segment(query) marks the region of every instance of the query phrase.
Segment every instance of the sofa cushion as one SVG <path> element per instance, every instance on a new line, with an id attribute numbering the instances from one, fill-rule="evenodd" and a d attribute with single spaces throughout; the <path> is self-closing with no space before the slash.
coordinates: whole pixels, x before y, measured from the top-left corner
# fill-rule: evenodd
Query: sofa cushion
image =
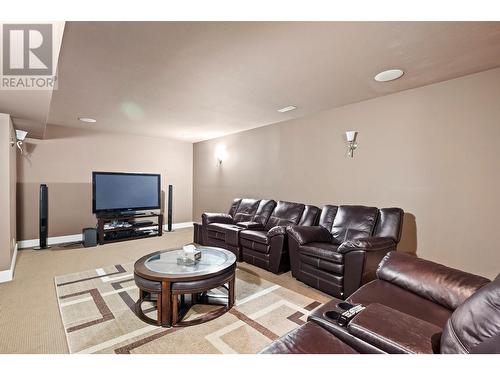
<path id="1" fill-rule="evenodd" d="M 253 218 L 260 204 L 260 200 L 252 199 L 242 199 L 238 206 L 238 207 L 233 217 L 234 218 L 234 222 L 238 222 L 253 221 Z"/>
<path id="2" fill-rule="evenodd" d="M 305 205 L 304 210 L 300 219 L 298 223 L 299 226 L 312 226 L 316 224 L 320 211 L 318 207 L 311 205 Z"/>
<path id="3" fill-rule="evenodd" d="M 246 222 L 239 222 L 235 224 L 242 229 L 261 230 L 263 229 L 263 225 L 262 225 L 259 223 L 253 221 L 250 221 Z"/>
<path id="4" fill-rule="evenodd" d="M 471 274 L 404 253 L 398 252 L 391 252 L 381 261 L 377 270 L 377 278 L 389 282 L 440 305 L 450 310 L 454 310 L 466 300 L 470 296 L 483 286 L 487 284 L 490 280 L 483 277 Z"/>
<path id="5" fill-rule="evenodd" d="M 235 198 L 232 203 L 230 209 L 228 213 L 230 216 L 234 218 L 235 213 L 236 213 L 239 206 L 242 200 L 241 198 Z"/>
<path id="6" fill-rule="evenodd" d="M 379 303 L 407 314 L 428 322 L 442 328 L 446 323 L 452 313 L 452 311 L 440 305 L 430 301 L 413 293 L 388 282 L 381 280 L 374 280 L 363 286 L 350 296 L 346 301 L 356 304 L 362 304 L 366 306 L 372 303 Z"/>
<path id="7" fill-rule="evenodd" d="M 355 350 L 318 325 L 313 322 L 308 322 L 275 341 L 260 352 L 263 354 L 357 354 Z"/>
<path id="8" fill-rule="evenodd" d="M 378 209 L 374 207 L 358 206 L 340 206 L 334 220 L 331 232 L 335 243 L 340 244 L 344 241 L 368 237 L 372 235 L 373 230 L 375 226 L 378 214 Z"/>
<path id="9" fill-rule="evenodd" d="M 332 262 L 342 264 L 343 262 L 343 255 L 337 252 L 338 247 L 339 246 L 331 243 L 319 242 L 311 242 L 307 244 L 300 246 L 299 251 L 300 253 L 317 258 L 323 259 Z"/>
<path id="10" fill-rule="evenodd" d="M 313 266 L 319 269 L 340 275 L 343 275 L 343 271 L 344 267 L 343 264 L 335 263 L 321 258 L 315 257 L 310 256 L 303 253 L 301 253 L 299 257 L 302 262 Z"/>
<path id="11" fill-rule="evenodd" d="M 330 232 L 331 232 L 333 223 L 338 210 L 338 206 L 330 205 L 326 205 L 322 207 L 320 216 L 319 221 L 319 225 L 325 228 Z"/>
<path id="12" fill-rule="evenodd" d="M 262 225 L 262 227 L 265 227 L 269 218 L 271 215 L 277 203 L 273 200 L 261 200 L 258 207 L 253 219 L 253 221 L 258 223 Z"/>
<path id="13" fill-rule="evenodd" d="M 207 225 L 207 229 L 213 231 L 224 233 L 229 229 L 237 228 L 237 226 L 233 224 L 216 223 L 212 223 Z"/>
<path id="14" fill-rule="evenodd" d="M 305 208 L 304 204 L 282 201 L 278 201 L 276 206 L 273 211 L 266 225 L 265 229 L 268 230 L 275 226 L 279 226 L 296 225 L 299 221 Z"/>
<path id="15" fill-rule="evenodd" d="M 500 346 L 496 345 L 488 345 L 489 342 L 494 342 L 500 334 L 500 276 L 496 279 L 483 287 L 469 298 L 455 310 L 445 327 L 441 337 L 441 353 L 452 353 L 459 354 L 475 352 L 476 353 L 500 353 Z"/>
<path id="16" fill-rule="evenodd" d="M 397 243 L 400 241 L 403 223 L 403 219 L 404 213 L 402 209 L 398 208 L 383 208 L 379 210 L 379 214 L 373 235 L 375 237 L 388 237 L 392 239 Z"/>
<path id="17" fill-rule="evenodd" d="M 250 241 L 253 241 L 265 244 L 268 244 L 268 238 L 266 235 L 267 231 L 249 230 L 244 230 L 240 232 L 240 238 L 242 238 L 246 239 Z"/>

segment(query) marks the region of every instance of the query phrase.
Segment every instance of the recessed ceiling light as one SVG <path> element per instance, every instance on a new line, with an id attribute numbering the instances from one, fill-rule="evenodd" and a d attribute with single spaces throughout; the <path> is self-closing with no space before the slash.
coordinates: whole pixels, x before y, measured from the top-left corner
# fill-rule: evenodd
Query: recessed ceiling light
<path id="1" fill-rule="evenodd" d="M 391 69 L 378 73 L 374 78 L 375 80 L 379 82 L 385 82 L 394 80 L 400 78 L 405 73 L 401 70 L 399 69 Z"/>
<path id="2" fill-rule="evenodd" d="M 87 117 L 78 117 L 78 120 L 82 122 L 89 123 L 96 123 L 96 119 Z"/>
<path id="3" fill-rule="evenodd" d="M 277 110 L 278 112 L 283 113 L 294 110 L 298 107 L 292 105 L 290 106 L 288 106 Z"/>

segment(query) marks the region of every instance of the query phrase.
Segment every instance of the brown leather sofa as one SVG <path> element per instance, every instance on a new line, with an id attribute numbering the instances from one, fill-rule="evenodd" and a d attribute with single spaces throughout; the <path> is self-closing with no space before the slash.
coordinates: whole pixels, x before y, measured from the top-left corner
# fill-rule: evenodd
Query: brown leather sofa
<path id="1" fill-rule="evenodd" d="M 335 299 L 316 310 L 308 317 L 308 323 L 272 343 L 261 353 L 397 353 L 426 354 L 441 353 L 445 354 L 486 353 L 500 353 L 500 274 L 494 281 L 401 253 L 391 252 L 382 261 L 377 271 L 377 279 L 365 285 L 350 296 L 347 302 L 365 305 L 366 309 L 357 314 L 345 327 L 339 326 L 335 320 L 330 318 L 327 311 L 339 311 L 338 306 L 342 301 Z"/>
<path id="2" fill-rule="evenodd" d="M 376 269 L 380 261 L 389 251 L 396 250 L 397 245 L 400 240 L 403 221 L 403 211 L 399 208 L 382 208 L 346 205 L 342 206 L 327 205 L 322 208 L 318 226 L 292 226 L 288 228 L 288 240 L 292 275 L 299 280 L 313 287 L 336 297 L 344 299 L 350 295 L 362 285 L 374 279 Z"/>
<path id="3" fill-rule="evenodd" d="M 287 272 L 289 268 L 288 241 L 286 241 L 286 225 L 299 225 L 304 226 L 316 224 L 320 211 L 318 207 L 291 202 L 268 200 L 242 199 L 234 199 L 228 214 L 216 213 L 203 213 L 202 218 L 202 235 L 203 245 L 221 247 L 234 252 L 238 259 L 276 273 Z"/>

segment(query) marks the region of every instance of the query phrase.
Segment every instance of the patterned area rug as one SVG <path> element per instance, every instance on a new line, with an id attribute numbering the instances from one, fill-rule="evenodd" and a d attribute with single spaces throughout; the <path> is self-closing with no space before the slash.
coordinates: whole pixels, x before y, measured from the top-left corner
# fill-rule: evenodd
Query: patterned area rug
<path id="1" fill-rule="evenodd" d="M 133 280 L 133 263 L 101 268 L 84 272 L 56 277 L 55 282 L 59 306 L 70 353 L 114 353 L 119 354 L 142 353 L 257 353 L 272 341 L 305 322 L 310 311 L 319 306 L 319 302 L 263 279 L 247 270 L 238 268 L 236 272 L 236 303 L 232 309 L 217 319 L 196 326 L 186 327 L 165 328 L 148 325 L 135 316 L 133 309 L 138 296 L 138 290 Z M 194 319 L 218 307 L 195 305 L 187 314 L 186 319 Z M 154 318 L 156 314 L 153 304 L 149 308 L 145 302 L 142 307 Z"/>

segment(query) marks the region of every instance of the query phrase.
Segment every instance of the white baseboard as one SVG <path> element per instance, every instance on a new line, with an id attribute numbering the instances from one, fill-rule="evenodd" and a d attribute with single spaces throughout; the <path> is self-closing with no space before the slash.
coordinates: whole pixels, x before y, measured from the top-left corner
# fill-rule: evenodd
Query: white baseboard
<path id="1" fill-rule="evenodd" d="M 185 228 L 193 227 L 193 222 L 182 222 L 180 223 L 175 223 L 172 225 L 172 229 L 174 230 L 178 229 Z M 167 226 L 168 225 L 164 224 L 164 230 L 167 230 Z"/>
<path id="2" fill-rule="evenodd" d="M 18 248 L 18 244 L 16 244 L 14 248 L 13 256 L 12 257 L 10 269 L 4 271 L 0 271 L 0 283 L 11 281 L 13 280 L 14 272 L 15 267 L 16 263 Z"/>
<path id="3" fill-rule="evenodd" d="M 50 237 L 46 240 L 48 245 L 53 245 L 72 242 L 82 241 L 82 234 L 76 234 L 74 235 L 62 236 L 54 237 Z M 19 249 L 23 249 L 33 247 L 35 247 L 39 245 L 39 239 L 31 239 L 33 240 L 28 240 L 18 241 L 18 245 Z"/>
<path id="4" fill-rule="evenodd" d="M 54 245 L 72 242 L 82 241 L 82 234 L 71 235 L 54 237 L 49 237 L 47 241 L 48 245 Z M 39 239 L 28 240 L 18 241 L 16 249 L 18 248 L 21 249 L 35 247 L 39 245 Z M 172 226 L 173 230 L 178 229 L 192 227 L 194 222 L 182 222 L 180 223 L 174 223 Z M 168 226 L 164 225 L 164 230 L 166 230 Z"/>

